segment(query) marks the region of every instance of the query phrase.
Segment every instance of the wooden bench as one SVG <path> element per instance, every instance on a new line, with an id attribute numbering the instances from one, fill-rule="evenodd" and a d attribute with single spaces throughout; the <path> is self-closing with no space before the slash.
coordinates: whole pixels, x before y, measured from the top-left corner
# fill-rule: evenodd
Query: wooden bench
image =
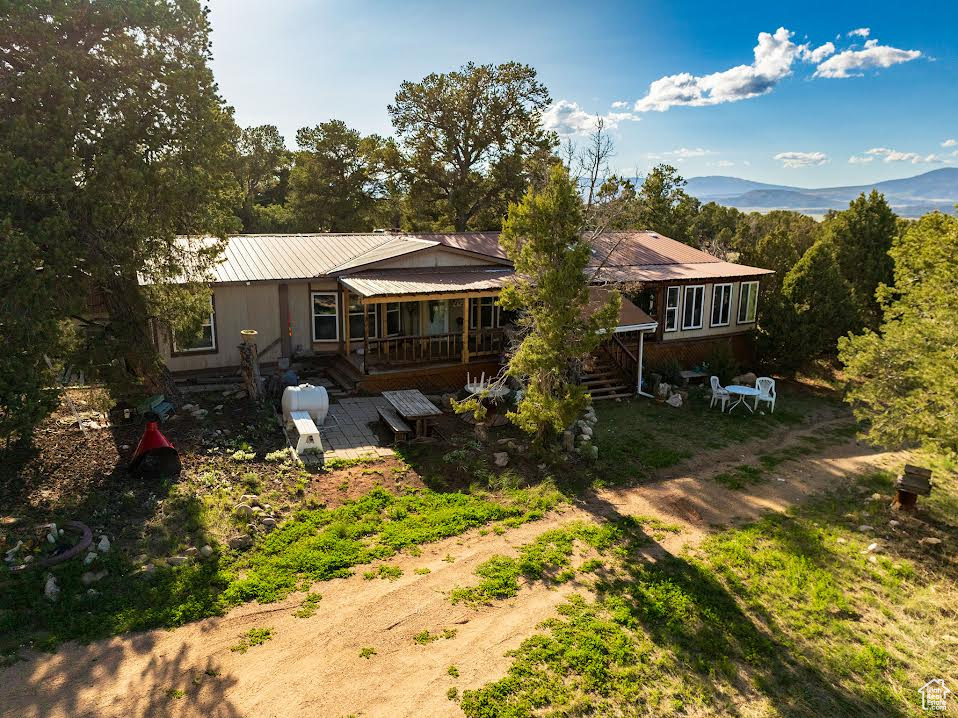
<path id="1" fill-rule="evenodd" d="M 398 413 L 396 410 L 390 407 L 379 407 L 378 412 L 381 419 L 390 429 L 393 433 L 394 437 L 394 443 L 407 440 L 412 431 L 412 429 Z"/>
<path id="2" fill-rule="evenodd" d="M 317 426 L 307 411 L 290 412 L 290 421 L 298 435 L 298 439 L 296 449 L 297 454 L 302 455 L 305 451 L 322 452 L 322 445 L 320 435 Z"/>

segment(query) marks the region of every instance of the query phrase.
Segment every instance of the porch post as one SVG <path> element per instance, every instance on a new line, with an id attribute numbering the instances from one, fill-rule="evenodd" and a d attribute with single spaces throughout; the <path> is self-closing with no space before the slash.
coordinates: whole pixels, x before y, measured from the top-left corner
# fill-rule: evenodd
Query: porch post
<path id="1" fill-rule="evenodd" d="M 363 368 L 365 374 L 369 374 L 369 318 L 368 305 L 364 298 L 363 303 L 364 333 L 364 347 Z"/>
<path id="2" fill-rule="evenodd" d="M 643 372 L 644 348 L 644 331 L 640 331 L 639 345 L 638 364 L 637 372 L 638 372 L 636 391 L 637 395 L 639 395 L 652 398 L 652 395 L 642 389 L 641 381 Z"/>
<path id="3" fill-rule="evenodd" d="M 350 341 L 349 302 L 349 289 L 344 287 L 343 290 L 342 300 L 343 304 L 343 322 L 344 326 L 343 331 L 343 349 L 344 355 L 348 358 L 350 351 Z"/>
<path id="4" fill-rule="evenodd" d="M 462 363 L 466 365 L 469 361 L 469 349 L 470 299 L 468 296 L 463 298 L 463 319 L 462 342 Z"/>
<path id="5" fill-rule="evenodd" d="M 656 339 L 662 341 L 665 321 L 665 286 L 660 284 L 656 288 L 656 319 L 658 323 L 656 330 Z"/>

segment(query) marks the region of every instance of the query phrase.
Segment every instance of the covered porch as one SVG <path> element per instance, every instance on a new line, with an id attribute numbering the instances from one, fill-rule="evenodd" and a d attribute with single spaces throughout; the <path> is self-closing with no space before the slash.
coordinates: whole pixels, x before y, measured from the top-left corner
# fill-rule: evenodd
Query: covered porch
<path id="1" fill-rule="evenodd" d="M 347 308 L 341 352 L 343 357 L 363 374 L 403 371 L 426 365 L 431 369 L 480 362 L 498 362 L 507 349 L 510 318 L 496 303 L 496 298 L 511 272 L 498 268 L 469 270 L 418 272 L 391 270 L 364 273 L 340 278 L 343 306 Z"/>

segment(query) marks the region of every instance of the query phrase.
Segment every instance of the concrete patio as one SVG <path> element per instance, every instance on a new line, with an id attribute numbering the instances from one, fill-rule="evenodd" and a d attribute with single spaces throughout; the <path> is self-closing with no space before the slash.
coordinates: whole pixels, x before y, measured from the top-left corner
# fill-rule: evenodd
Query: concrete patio
<path id="1" fill-rule="evenodd" d="M 393 449 L 383 445 L 368 424 L 379 421 L 378 407 L 388 406 L 388 401 L 380 397 L 366 397 L 344 398 L 330 405 L 328 414 L 324 423 L 319 429 L 324 449 L 324 457 L 326 461 L 334 459 L 354 459 L 368 457 L 386 457 L 394 455 Z"/>

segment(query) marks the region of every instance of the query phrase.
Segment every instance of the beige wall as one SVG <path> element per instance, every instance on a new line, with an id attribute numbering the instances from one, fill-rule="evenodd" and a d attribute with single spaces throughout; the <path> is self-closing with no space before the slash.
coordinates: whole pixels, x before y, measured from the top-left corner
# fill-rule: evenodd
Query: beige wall
<path id="1" fill-rule="evenodd" d="M 373 270 L 407 268 L 422 268 L 493 265 L 498 263 L 492 260 L 480 257 L 476 257 L 463 253 L 459 253 L 439 248 L 427 249 L 379 262 L 367 269 Z M 363 267 L 357 270 L 362 271 L 367 268 Z"/>
<path id="2" fill-rule="evenodd" d="M 679 285 L 680 291 L 678 322 L 678 329 L 674 331 L 663 331 L 663 341 L 684 340 L 700 337 L 711 337 L 737 333 L 755 328 L 755 322 L 744 323 L 740 324 L 737 320 L 739 304 L 740 282 L 718 282 L 718 284 L 732 284 L 732 290 L 730 317 L 730 323 L 726 326 L 711 326 L 711 316 L 713 293 L 713 283 L 704 283 L 703 326 L 699 329 L 682 329 L 682 320 L 684 309 L 685 286 L 695 285 Z M 762 311 L 759 305 L 757 312 Z M 666 294 L 663 294 L 663 301 Z"/>
<path id="3" fill-rule="evenodd" d="M 241 341 L 240 331 L 244 329 L 254 329 L 259 332 L 257 343 L 261 350 L 280 337 L 278 289 L 276 282 L 246 285 L 215 285 L 213 293 L 215 309 L 216 350 L 212 352 L 185 352 L 172 355 L 169 339 L 163 330 L 158 329 L 157 334 L 161 355 L 168 358 L 168 366 L 171 371 L 192 371 L 224 367 L 237 366 L 241 363 L 237 347 Z M 263 357 L 264 362 L 274 361 L 281 355 L 277 346 Z"/>

